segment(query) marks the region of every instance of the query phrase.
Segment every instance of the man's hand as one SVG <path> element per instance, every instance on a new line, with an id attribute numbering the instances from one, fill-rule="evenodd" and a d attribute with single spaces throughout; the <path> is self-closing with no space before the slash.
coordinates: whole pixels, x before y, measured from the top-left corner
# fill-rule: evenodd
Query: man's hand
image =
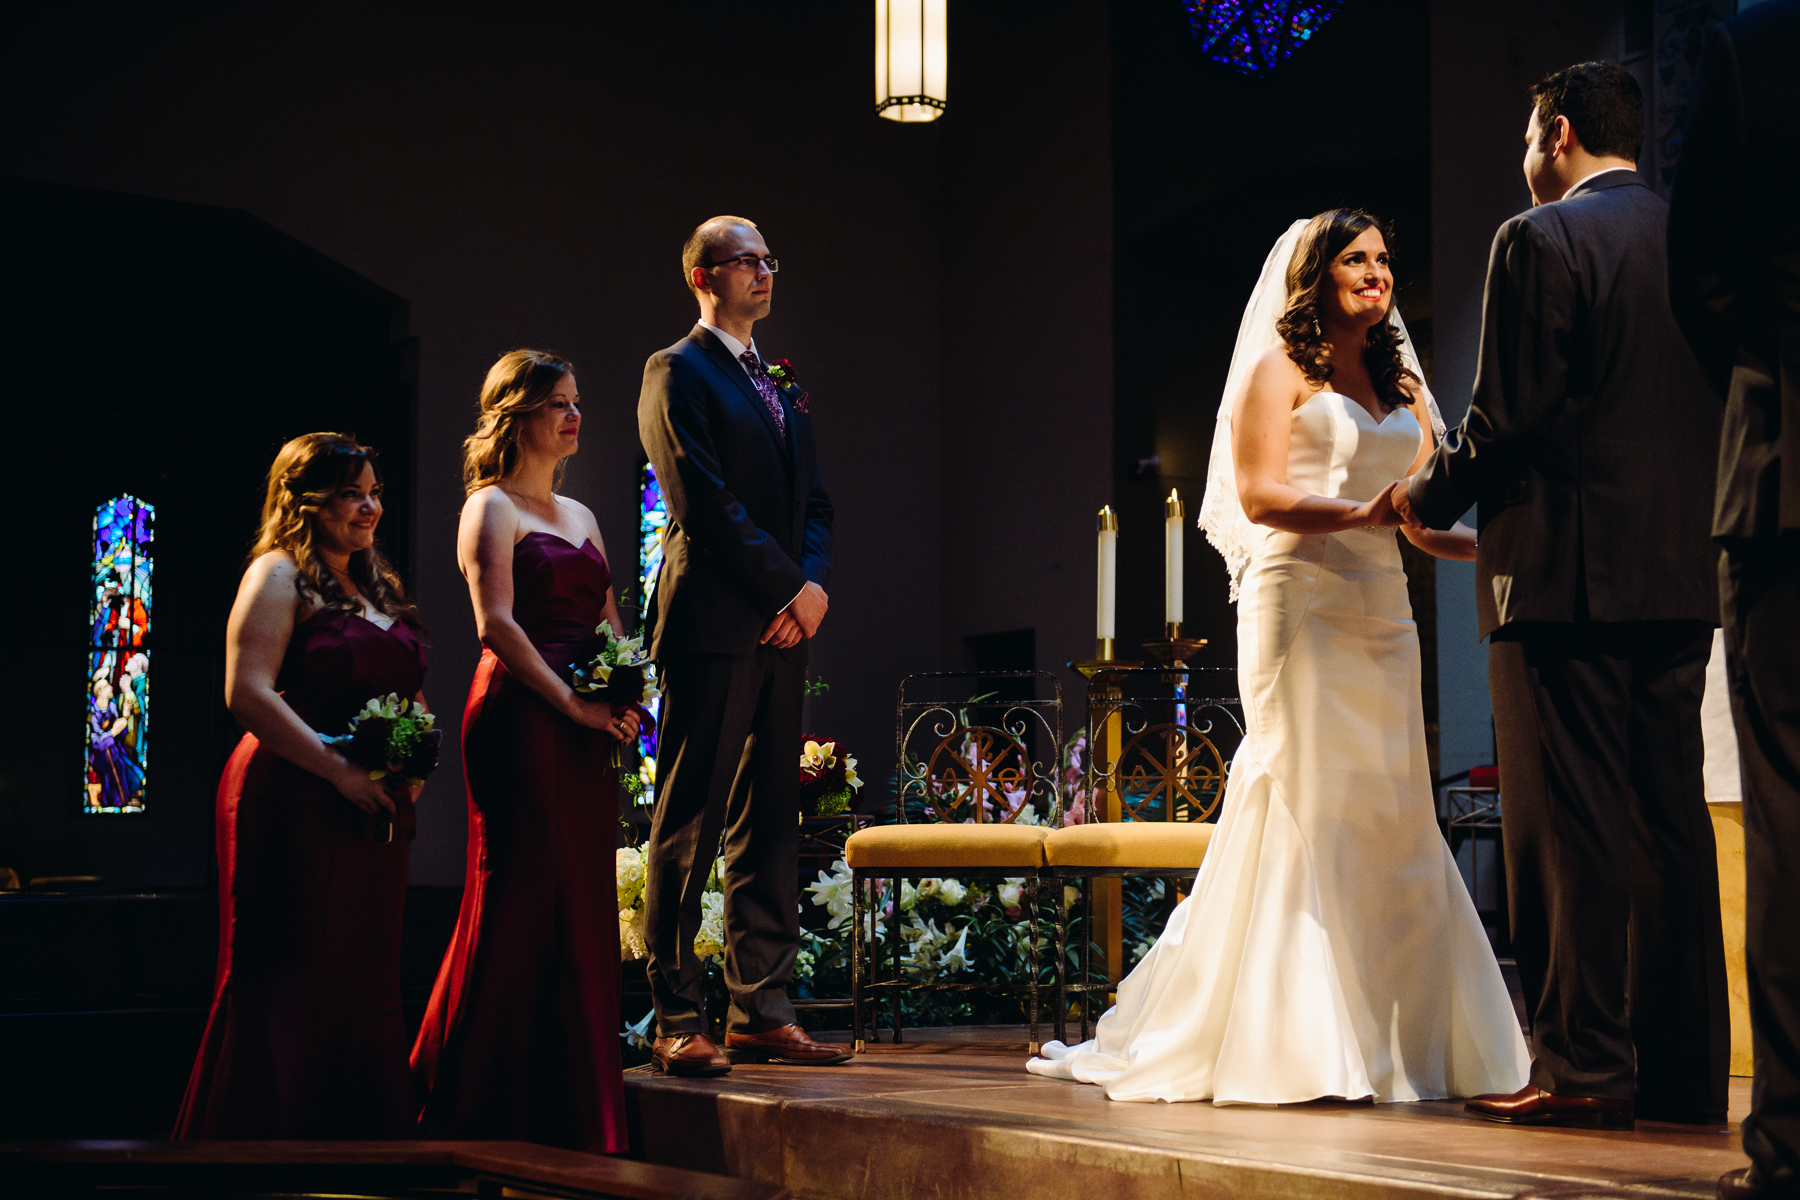
<path id="1" fill-rule="evenodd" d="M 760 644 L 771 645 L 778 649 L 786 649 L 798 644 L 803 635 L 801 626 L 789 612 L 784 610 L 771 621 L 760 638 Z"/>
<path id="2" fill-rule="evenodd" d="M 1423 522 L 1419 518 L 1410 499 L 1410 487 L 1412 476 L 1394 482 L 1390 491 L 1391 504 L 1405 525 L 1418 529 L 1424 528 Z"/>
<path id="3" fill-rule="evenodd" d="M 785 612 L 797 621 L 803 636 L 809 639 L 815 635 L 828 609 L 828 596 L 818 584 L 809 581 L 798 595 L 790 603 Z"/>

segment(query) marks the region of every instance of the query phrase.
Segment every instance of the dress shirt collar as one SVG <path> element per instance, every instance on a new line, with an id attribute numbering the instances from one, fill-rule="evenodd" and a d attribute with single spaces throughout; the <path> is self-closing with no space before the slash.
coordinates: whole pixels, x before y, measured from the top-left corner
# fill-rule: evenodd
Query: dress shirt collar
<path id="1" fill-rule="evenodd" d="M 1593 180 L 1604 174 L 1615 171 L 1634 171 L 1634 168 L 1626 167 L 1610 167 L 1592 173 L 1578 181 L 1565 192 L 1564 198 L 1568 197 Z"/>
<path id="2" fill-rule="evenodd" d="M 753 336 L 748 347 L 733 336 L 720 328 L 701 319 L 698 323 L 717 337 L 734 359 L 740 359 L 746 349 L 756 354 L 756 346 Z M 759 352 L 757 356 L 761 362 Z"/>

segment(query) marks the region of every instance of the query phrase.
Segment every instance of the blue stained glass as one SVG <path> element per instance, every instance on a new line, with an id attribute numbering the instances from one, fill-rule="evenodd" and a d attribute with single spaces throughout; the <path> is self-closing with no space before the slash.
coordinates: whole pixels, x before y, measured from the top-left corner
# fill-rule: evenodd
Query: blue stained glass
<path id="1" fill-rule="evenodd" d="M 154 507 L 126 494 L 98 506 L 93 521 L 89 643 L 86 679 L 87 732 L 84 771 L 84 811 L 96 813 L 143 812 L 149 729 L 148 692 L 153 604 Z"/>
<path id="2" fill-rule="evenodd" d="M 640 491 L 640 537 L 639 552 L 640 584 L 645 621 L 649 618 L 650 607 L 663 557 L 662 541 L 668 519 L 661 488 L 652 466 L 646 462 L 641 468 Z M 640 730 L 639 747 L 643 762 L 640 774 L 645 786 L 638 799 L 640 804 L 647 805 L 653 803 L 656 777 L 656 725 L 646 722 Z M 653 720 L 660 716 L 660 699 L 648 705 Z"/>
<path id="3" fill-rule="evenodd" d="M 1342 8 L 1343 0 L 1183 0 L 1192 33 L 1207 58 L 1244 74 L 1268 75 L 1315 34 Z"/>

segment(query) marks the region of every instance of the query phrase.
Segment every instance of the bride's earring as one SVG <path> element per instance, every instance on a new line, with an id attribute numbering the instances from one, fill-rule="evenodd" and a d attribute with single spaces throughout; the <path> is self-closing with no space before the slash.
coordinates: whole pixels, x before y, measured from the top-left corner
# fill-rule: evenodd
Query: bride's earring
<path id="1" fill-rule="evenodd" d="M 1316 337 L 1322 338 L 1322 330 L 1319 321 L 1315 318 L 1313 323 Z"/>

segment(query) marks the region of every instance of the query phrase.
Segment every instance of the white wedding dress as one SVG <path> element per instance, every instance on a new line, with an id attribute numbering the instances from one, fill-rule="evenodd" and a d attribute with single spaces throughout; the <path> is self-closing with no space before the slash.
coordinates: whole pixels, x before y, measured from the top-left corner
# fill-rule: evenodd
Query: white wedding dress
<path id="1" fill-rule="evenodd" d="M 1027 1067 L 1035 1074 L 1102 1085 L 1112 1100 L 1283 1103 L 1326 1097 L 1404 1101 L 1514 1091 L 1528 1082 L 1529 1055 L 1495 958 L 1436 822 L 1422 719 L 1419 646 L 1394 529 L 1359 529 L 1325 536 L 1261 531 L 1240 584 L 1238 674 L 1248 733 L 1234 758 L 1220 820 L 1190 896 L 1174 911 L 1161 938 L 1122 983 L 1093 1040 L 1069 1048 L 1054 1040 Z M 1324 390 L 1293 412 L 1286 481 L 1316 495 L 1363 500 L 1406 473 L 1421 441 L 1418 417 L 1403 407 L 1379 422 L 1353 399 Z"/>

